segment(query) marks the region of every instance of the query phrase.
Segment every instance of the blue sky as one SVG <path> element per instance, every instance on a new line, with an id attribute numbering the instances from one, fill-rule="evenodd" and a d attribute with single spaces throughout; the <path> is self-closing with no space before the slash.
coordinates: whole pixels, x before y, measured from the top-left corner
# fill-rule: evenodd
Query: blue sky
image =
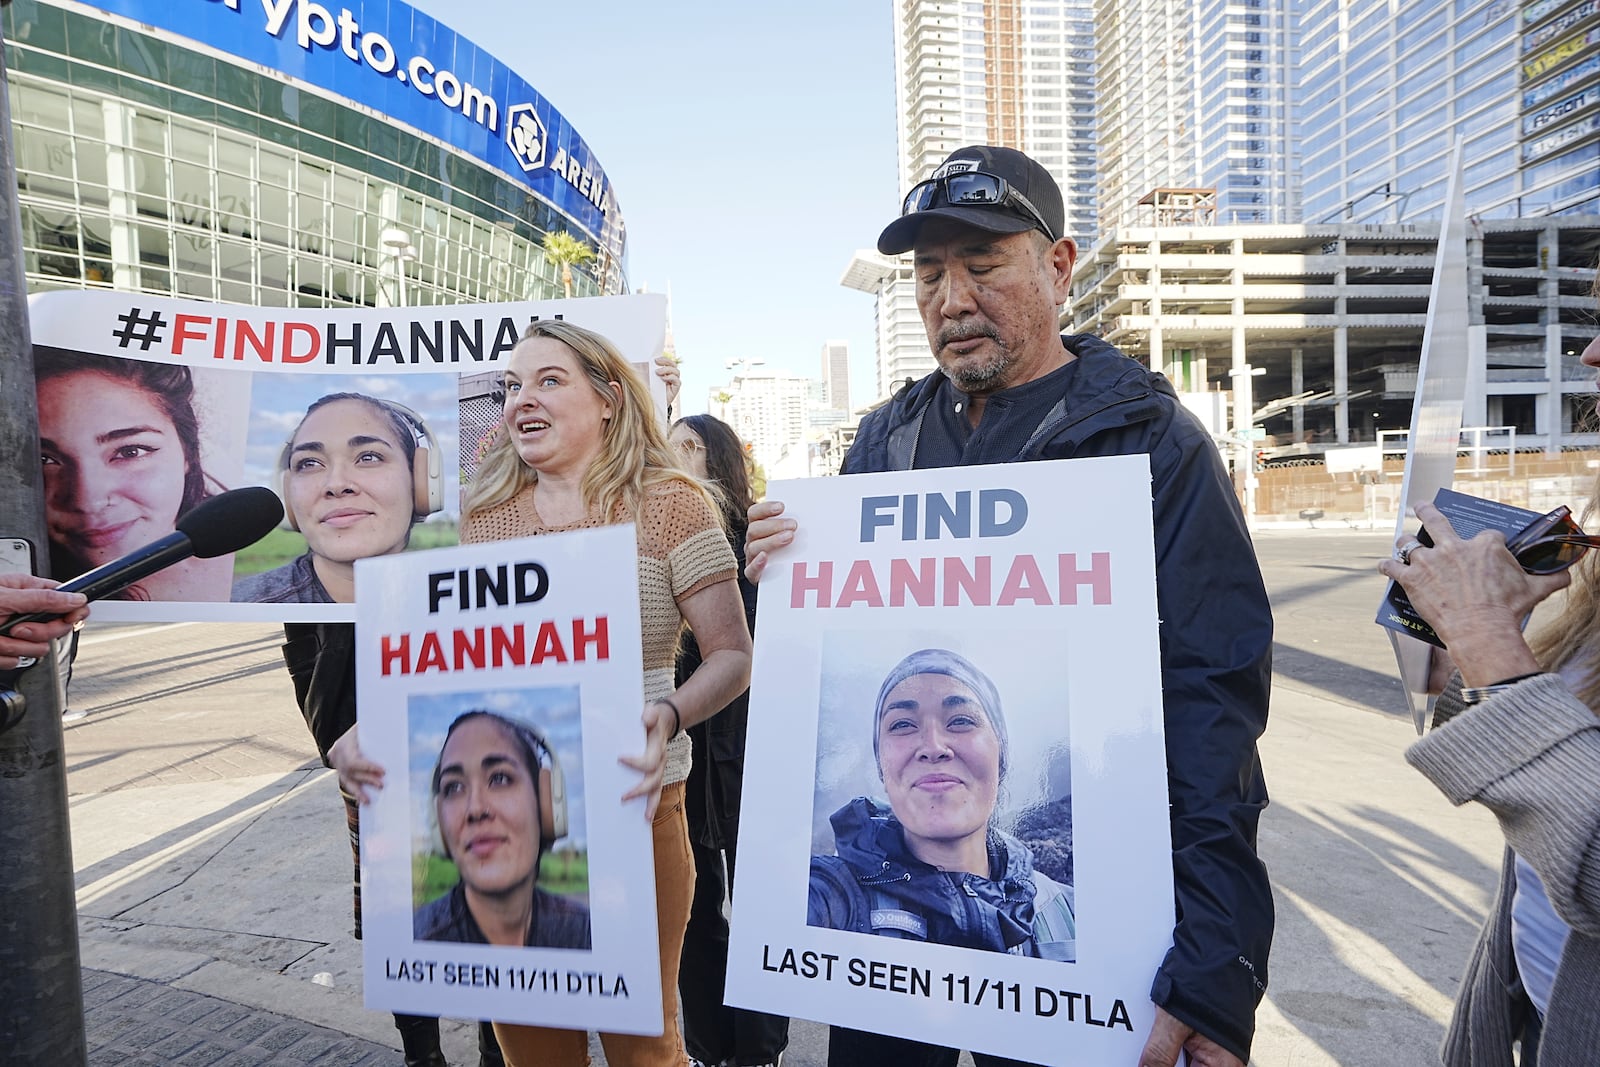
<path id="1" fill-rule="evenodd" d="M 672 288 L 674 334 L 684 373 L 683 411 L 703 411 L 708 388 L 727 380 L 726 360 L 748 358 L 817 378 L 823 341 L 843 339 L 850 344 L 853 403 L 873 398 L 873 298 L 837 284 L 855 249 L 869 247 L 897 209 L 891 11 L 885 2 L 821 0 L 802 5 L 619 0 L 600 11 L 587 3 L 531 5 L 510 0 L 409 0 L 515 69 L 568 118 L 598 156 L 616 190 L 629 231 L 630 282 L 657 291 Z"/>

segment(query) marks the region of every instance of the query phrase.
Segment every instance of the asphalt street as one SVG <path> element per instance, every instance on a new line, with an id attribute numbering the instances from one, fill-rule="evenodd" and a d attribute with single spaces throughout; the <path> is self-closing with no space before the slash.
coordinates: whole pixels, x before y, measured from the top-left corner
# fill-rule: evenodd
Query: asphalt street
<path id="1" fill-rule="evenodd" d="M 70 704 L 85 716 L 67 724 L 68 776 L 91 1041 L 97 1063 L 400 1063 L 390 1018 L 361 1005 L 359 944 L 349 936 L 349 858 L 335 783 L 317 761 L 280 663 L 277 627 L 204 625 L 92 626 L 86 631 Z M 1274 802 L 1262 823 L 1260 847 L 1274 878 L 1278 931 L 1253 1062 L 1265 1065 L 1424 1065 L 1433 1058 L 1474 933 L 1487 907 L 1500 852 L 1499 834 L 1483 811 L 1452 809 L 1401 757 L 1413 732 L 1384 634 L 1372 621 L 1383 585 L 1373 566 L 1390 548 L 1384 533 L 1325 529 L 1261 532 L 1256 540 L 1277 617 L 1273 719 L 1260 748 Z M 825 1062 L 825 1027 L 797 1021 L 787 1067 L 818 1067 Z M 449 1028 L 446 1049 L 455 1065 L 477 1062 L 471 1034 L 463 1023 Z"/>

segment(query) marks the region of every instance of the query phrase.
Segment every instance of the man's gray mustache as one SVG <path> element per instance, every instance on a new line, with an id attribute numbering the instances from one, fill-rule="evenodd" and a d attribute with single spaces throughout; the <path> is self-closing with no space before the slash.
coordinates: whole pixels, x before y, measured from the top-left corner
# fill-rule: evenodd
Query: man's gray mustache
<path id="1" fill-rule="evenodd" d="M 985 337 L 998 342 L 999 338 L 996 332 L 992 327 L 985 325 L 974 325 L 963 327 L 951 327 L 941 331 L 937 337 L 937 347 L 941 349 L 951 344 L 978 338 Z"/>

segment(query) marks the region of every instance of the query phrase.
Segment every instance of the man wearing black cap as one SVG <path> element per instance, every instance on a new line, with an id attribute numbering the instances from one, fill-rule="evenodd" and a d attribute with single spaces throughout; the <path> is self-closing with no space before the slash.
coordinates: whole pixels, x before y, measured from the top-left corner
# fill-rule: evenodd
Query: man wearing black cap
<path id="1" fill-rule="evenodd" d="M 1198 1067 L 1241 1067 L 1248 1060 L 1257 1002 L 1265 991 L 1274 914 L 1270 885 L 1255 850 L 1257 824 L 1267 799 L 1255 745 L 1266 724 L 1270 677 L 1271 612 L 1241 512 L 1211 436 L 1180 404 L 1170 383 L 1092 335 L 1057 335 L 1058 311 L 1068 298 L 1076 245 L 1066 234 L 1060 190 L 1049 172 L 1019 151 L 977 145 L 958 150 L 904 198 L 901 216 L 883 231 L 877 248 L 886 256 L 913 251 L 917 301 L 940 371 L 908 386 L 862 421 L 841 474 L 1048 459 L 1144 454 L 1150 457 L 1177 921 L 1171 949 L 1155 976 L 1150 994 L 1159 1011 L 1138 1067 L 1173 1067 L 1181 1048 Z M 830 1037 L 830 1067 L 876 1064 L 954 1065 L 956 1052 L 836 1027 Z M 777 501 L 752 506 L 747 537 L 748 576 L 757 580 L 771 553 L 792 542 L 795 525 Z M 979 1066 L 1008 1062 L 976 1055 Z"/>

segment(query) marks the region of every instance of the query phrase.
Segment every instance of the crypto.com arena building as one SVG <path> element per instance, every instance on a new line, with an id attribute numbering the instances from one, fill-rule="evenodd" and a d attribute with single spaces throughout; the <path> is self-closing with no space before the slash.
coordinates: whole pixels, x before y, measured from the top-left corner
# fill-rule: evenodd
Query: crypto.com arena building
<path id="1" fill-rule="evenodd" d="M 562 295 L 561 266 L 547 259 L 541 243 L 549 232 L 567 231 L 596 254 L 572 273 L 574 296 L 626 292 L 625 232 L 616 196 L 599 162 L 564 117 L 520 77 L 475 44 L 397 0 L 14 0 L 3 14 L 28 289 L 101 287 L 259 305 L 369 306 L 538 299 Z"/>

